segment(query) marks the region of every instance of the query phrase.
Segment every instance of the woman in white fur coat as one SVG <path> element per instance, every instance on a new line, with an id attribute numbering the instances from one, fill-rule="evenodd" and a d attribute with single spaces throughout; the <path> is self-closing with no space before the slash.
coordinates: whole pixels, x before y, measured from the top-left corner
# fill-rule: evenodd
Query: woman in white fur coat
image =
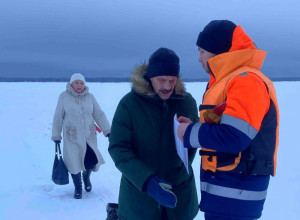
<path id="1" fill-rule="evenodd" d="M 86 192 L 91 192 L 92 186 L 90 180 L 90 175 L 92 171 L 96 172 L 99 168 L 99 166 L 105 162 L 97 147 L 96 123 L 100 128 L 105 136 L 108 137 L 110 133 L 110 125 L 105 114 L 101 109 L 94 96 L 90 93 L 88 88 L 85 84 L 85 79 L 83 75 L 77 73 L 72 75 L 70 81 L 67 85 L 66 91 L 62 92 L 59 97 L 53 121 L 52 134 L 52 141 L 61 143 L 61 133 L 63 130 L 63 156 L 65 164 L 72 177 L 75 187 L 74 198 L 78 199 L 82 198 L 81 170 L 84 184 Z"/>

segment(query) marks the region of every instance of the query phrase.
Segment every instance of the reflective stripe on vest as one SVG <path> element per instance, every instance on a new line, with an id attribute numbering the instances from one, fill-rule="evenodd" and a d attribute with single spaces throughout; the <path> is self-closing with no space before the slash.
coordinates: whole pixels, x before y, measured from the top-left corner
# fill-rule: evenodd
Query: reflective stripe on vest
<path id="1" fill-rule="evenodd" d="M 234 127 L 245 134 L 246 135 L 252 140 L 256 135 L 258 132 L 256 129 L 247 122 L 246 121 L 226 114 L 223 114 L 220 123 L 223 124 L 232 125 L 230 126 Z"/>
<path id="2" fill-rule="evenodd" d="M 224 197 L 232 199 L 245 200 L 252 201 L 256 201 L 263 200 L 266 198 L 267 194 L 267 190 L 261 191 L 254 191 L 244 190 L 226 187 L 216 185 L 205 182 L 201 182 L 201 191 L 203 191 L 213 195 Z"/>

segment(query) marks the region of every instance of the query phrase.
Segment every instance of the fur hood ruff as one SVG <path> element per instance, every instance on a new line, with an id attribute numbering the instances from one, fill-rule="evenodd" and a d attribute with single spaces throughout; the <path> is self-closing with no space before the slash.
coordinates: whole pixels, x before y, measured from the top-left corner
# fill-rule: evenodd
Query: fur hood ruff
<path id="1" fill-rule="evenodd" d="M 143 63 L 135 68 L 135 69 L 132 73 L 131 80 L 132 84 L 132 88 L 138 93 L 142 95 L 147 95 L 151 96 L 155 95 L 155 93 L 151 85 L 150 84 L 144 77 L 146 74 L 148 66 L 147 64 Z M 181 78 L 181 75 L 179 74 L 176 85 L 174 90 L 176 95 L 185 95 L 186 92 L 184 83 L 183 82 Z"/>

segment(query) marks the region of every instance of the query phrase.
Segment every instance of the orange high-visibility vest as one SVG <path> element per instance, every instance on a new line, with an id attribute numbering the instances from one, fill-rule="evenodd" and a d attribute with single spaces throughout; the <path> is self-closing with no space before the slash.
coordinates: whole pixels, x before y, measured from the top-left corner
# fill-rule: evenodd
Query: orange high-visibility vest
<path id="1" fill-rule="evenodd" d="M 270 98 L 275 107 L 276 111 L 277 119 L 277 124 L 276 131 L 274 131 L 276 138 L 275 144 L 270 152 L 267 152 L 272 154 L 273 158 L 265 161 L 258 161 L 251 170 L 250 174 L 265 175 L 275 175 L 277 162 L 277 153 L 279 130 L 279 115 L 278 106 L 275 89 L 271 80 L 267 78 L 264 74 L 255 68 L 245 66 L 239 68 L 223 77 L 209 88 L 204 95 L 202 105 L 211 105 L 215 106 L 225 101 L 227 96 L 228 86 L 231 80 L 235 77 L 241 74 L 246 72 L 255 74 L 262 79 L 267 87 Z M 223 166 L 218 165 L 218 156 L 223 154 L 207 148 L 202 148 L 201 151 L 204 152 L 216 152 L 215 156 L 209 155 L 202 155 L 202 169 L 206 170 L 210 170 L 214 172 L 220 171 L 221 172 L 234 172 L 245 173 L 247 172 L 242 164 L 243 156 L 243 151 L 231 158 L 232 163 L 227 165 Z M 205 108 L 200 111 L 200 122 L 204 122 L 203 112 L 205 112 Z M 255 147 L 250 145 L 249 147 L 255 149 Z"/>

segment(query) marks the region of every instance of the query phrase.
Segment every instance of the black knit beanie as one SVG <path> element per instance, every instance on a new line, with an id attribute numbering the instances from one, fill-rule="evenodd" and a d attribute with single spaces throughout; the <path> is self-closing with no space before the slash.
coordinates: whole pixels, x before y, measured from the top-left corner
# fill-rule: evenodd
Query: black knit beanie
<path id="1" fill-rule="evenodd" d="M 196 45 L 211 53 L 218 54 L 224 53 L 229 51 L 231 47 L 232 43 L 232 39 L 234 30 L 235 30 L 236 26 L 233 22 L 226 20 L 214 20 L 205 26 L 202 32 L 200 32 L 197 41 Z"/>
<path id="2" fill-rule="evenodd" d="M 174 76 L 178 77 L 180 69 L 179 61 L 179 57 L 177 56 L 175 52 L 167 48 L 160 48 L 154 52 L 150 57 L 149 59 L 149 63 L 147 71 L 147 77 L 150 78 L 158 76 L 166 75 L 167 76 Z"/>

